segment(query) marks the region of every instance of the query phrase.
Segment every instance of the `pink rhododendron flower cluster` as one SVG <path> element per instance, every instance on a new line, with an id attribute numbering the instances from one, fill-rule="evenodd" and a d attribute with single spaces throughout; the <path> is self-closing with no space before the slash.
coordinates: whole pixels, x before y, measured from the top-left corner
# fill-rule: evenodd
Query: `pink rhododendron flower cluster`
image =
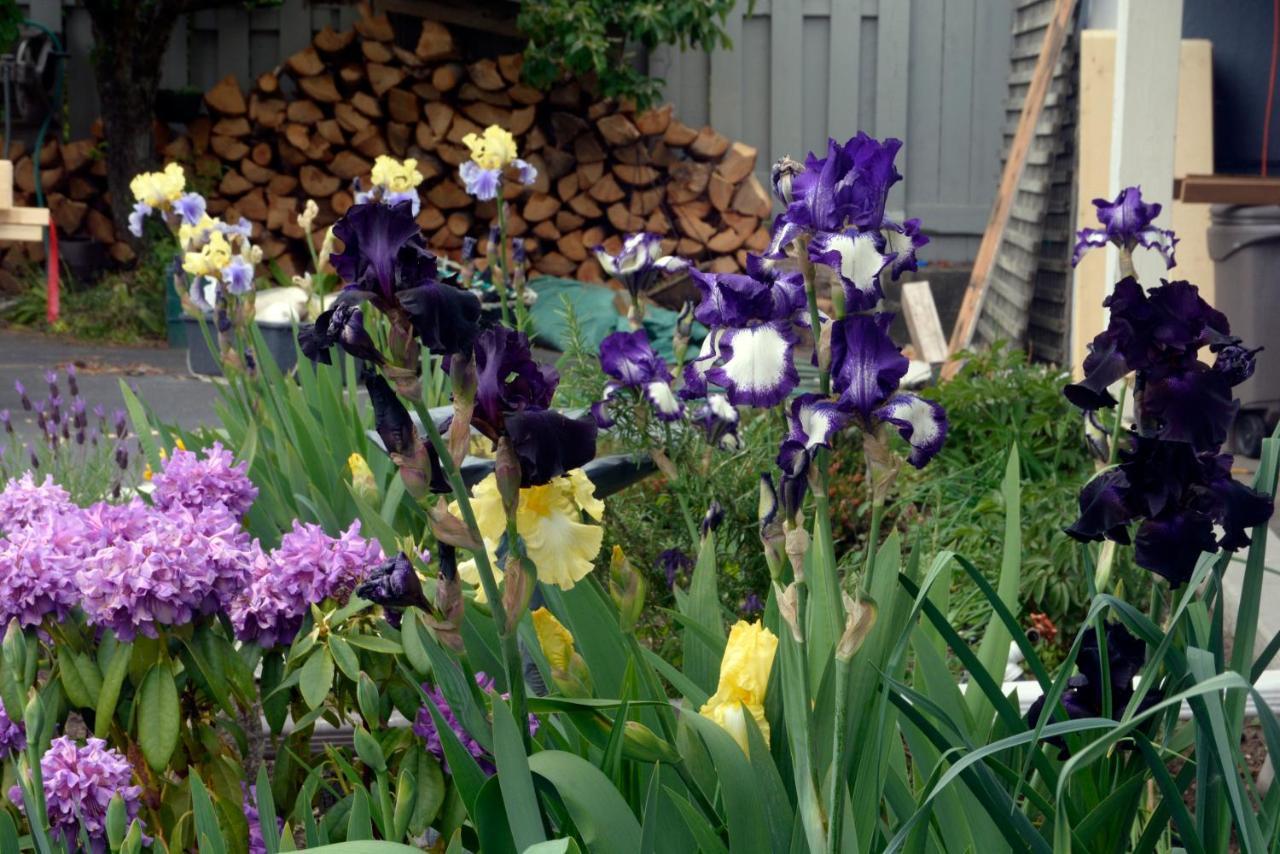
<path id="1" fill-rule="evenodd" d="M 40 761 L 49 825 L 72 848 L 76 847 L 82 831 L 95 846 L 106 844 L 106 813 L 113 796 L 119 794 L 124 802 L 128 819 L 132 821 L 138 814 L 143 787 L 131 784 L 133 769 L 125 756 L 107 746 L 103 739 L 89 738 L 83 747 L 79 746 L 67 735 L 53 740 Z M 23 800 L 20 788 L 13 786 L 9 792 L 9 799 L 22 808 Z"/>
<path id="2" fill-rule="evenodd" d="M 155 505 L 163 510 L 181 506 L 195 512 L 217 506 L 223 506 L 237 517 L 243 517 L 257 497 L 258 490 L 247 476 L 247 463 L 236 464 L 231 452 L 216 442 L 205 451 L 203 459 L 186 449 L 176 449 L 163 468 L 152 480 L 153 488 L 152 499 Z"/>

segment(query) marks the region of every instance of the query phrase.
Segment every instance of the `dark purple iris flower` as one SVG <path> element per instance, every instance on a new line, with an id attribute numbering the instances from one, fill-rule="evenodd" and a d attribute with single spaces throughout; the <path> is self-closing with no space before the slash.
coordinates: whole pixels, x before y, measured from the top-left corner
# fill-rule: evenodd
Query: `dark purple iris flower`
<path id="1" fill-rule="evenodd" d="M 330 350 L 335 344 L 353 357 L 382 365 L 386 361 L 378 350 L 365 328 L 362 308 L 352 303 L 340 300 L 330 309 L 318 315 L 314 326 L 304 326 L 299 329 L 298 340 L 303 354 L 313 361 L 331 364 Z"/>
<path id="2" fill-rule="evenodd" d="M 1104 709 L 1102 652 L 1094 627 L 1085 630 L 1076 661 L 1077 675 L 1071 676 L 1061 701 L 1069 719 L 1103 717 L 1120 718 L 1135 694 L 1133 681 L 1146 661 L 1146 644 L 1130 633 L 1122 623 L 1106 625 L 1106 664 L 1111 693 L 1111 709 Z M 1031 706 L 1027 715 L 1028 727 L 1035 727 L 1044 711 L 1045 697 L 1041 696 Z M 1135 713 L 1140 713 L 1150 708 L 1162 699 L 1161 691 L 1151 690 L 1145 694 Z M 1064 738 L 1056 737 L 1046 740 L 1060 748 L 1060 759 L 1069 756 Z M 1061 713 L 1055 712 L 1053 720 L 1061 720 Z"/>
<path id="3" fill-rule="evenodd" d="M 1121 281 L 1104 303 L 1111 311 L 1108 327 L 1091 341 L 1089 354 L 1084 363 L 1084 379 L 1063 389 L 1070 402 L 1088 411 L 1116 404 L 1107 387 L 1132 371 L 1138 372 L 1138 415 L 1144 434 L 1191 444 L 1199 450 L 1214 450 L 1224 441 L 1237 407 L 1230 388 L 1250 376 L 1255 352 L 1239 346 L 1239 340 L 1231 336 L 1227 318 L 1204 301 L 1195 286 L 1183 281 L 1167 282 L 1147 293 L 1131 276 Z M 1197 359 L 1202 346 L 1220 354 L 1213 368 Z"/>
<path id="4" fill-rule="evenodd" d="M 372 570 L 366 579 L 356 589 L 356 595 L 382 606 L 388 621 L 393 627 L 399 627 L 403 610 L 409 606 L 429 609 L 430 605 L 424 593 L 420 579 L 410 560 L 402 552 Z"/>
<path id="5" fill-rule="evenodd" d="M 1129 524 L 1140 520 L 1135 539 L 1135 559 L 1139 566 L 1163 576 L 1177 586 L 1189 580 L 1202 553 L 1239 549 L 1249 544 L 1248 529 L 1265 523 L 1273 513 L 1273 500 L 1236 481 L 1231 474 L 1231 456 L 1213 451 L 1197 453 L 1192 444 L 1130 434 L 1130 448 L 1121 452 L 1121 464 L 1095 477 L 1082 491 L 1079 500 L 1080 516 L 1065 532 L 1083 542 L 1109 539 L 1122 544 L 1130 543 Z M 1214 524 L 1222 526 L 1223 535 L 1215 540 Z"/>
<path id="6" fill-rule="evenodd" d="M 471 293 L 440 282 L 435 257 L 428 251 L 408 200 L 392 205 L 373 203 L 354 205 L 334 227 L 334 235 L 345 243 L 343 251 L 332 256 L 332 264 L 347 286 L 339 302 L 369 301 L 393 319 L 394 326 L 408 321 L 426 348 L 436 354 L 469 353 L 477 333 L 481 309 L 478 299 Z M 318 318 L 315 329 L 305 333 L 304 350 L 320 351 L 324 341 L 335 337 L 321 328 L 321 321 L 331 321 L 325 314 Z"/>
<path id="7" fill-rule="evenodd" d="M 500 326 L 483 331 L 476 339 L 475 355 L 477 374 L 476 404 L 472 424 L 483 434 L 495 442 L 504 435 L 508 437 L 521 462 L 521 487 L 544 484 L 595 457 L 597 427 L 591 419 L 575 419 L 548 409 L 560 377 L 554 367 L 536 362 L 532 356 L 528 339 L 525 334 Z"/>
<path id="8" fill-rule="evenodd" d="M 918 270 L 917 251 L 931 241 L 920 229 L 920 220 L 912 217 L 899 224 L 885 219 L 882 234 L 885 240 L 884 251 L 893 257 L 889 268 L 893 279 L 897 281 L 903 272 Z"/>
<path id="9" fill-rule="evenodd" d="M 1103 227 L 1099 229 L 1082 229 L 1078 234 L 1072 260 L 1073 266 L 1078 264 L 1083 254 L 1090 249 L 1111 243 L 1122 249 L 1132 250 L 1139 246 L 1157 251 L 1163 256 L 1167 268 L 1175 267 L 1174 248 L 1178 240 L 1171 231 L 1152 225 L 1162 208 L 1159 203 L 1143 203 L 1140 188 L 1130 187 L 1121 190 L 1115 200 L 1093 199 L 1099 221 Z"/>
<path id="10" fill-rule="evenodd" d="M 599 427 L 608 428 L 614 424 L 614 418 L 608 410 L 618 392 L 629 389 L 643 394 L 650 404 L 656 417 L 665 422 L 678 421 L 684 412 L 684 404 L 671 387 L 673 377 L 666 361 L 655 352 L 644 329 L 631 332 L 613 332 L 600 343 L 600 362 L 603 373 L 612 378 L 604 388 L 603 399 L 593 404 L 591 408 L 592 415 Z"/>
<path id="11" fill-rule="evenodd" d="M 415 475 L 414 468 L 421 468 L 421 476 L 414 481 L 435 494 L 448 494 L 451 489 L 437 455 L 429 444 L 420 439 L 412 419 L 407 410 L 385 378 L 375 370 L 366 369 L 361 377 L 369 396 L 374 413 L 375 428 L 387 453 L 407 461 L 400 468 L 407 485 Z"/>

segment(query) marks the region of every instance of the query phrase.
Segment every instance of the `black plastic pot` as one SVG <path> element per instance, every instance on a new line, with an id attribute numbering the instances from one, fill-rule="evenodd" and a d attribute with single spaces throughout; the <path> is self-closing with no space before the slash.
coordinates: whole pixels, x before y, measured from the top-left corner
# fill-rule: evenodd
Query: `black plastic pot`
<path id="1" fill-rule="evenodd" d="M 96 282 L 109 262 L 105 245 L 84 237 L 60 237 L 58 243 L 59 254 L 62 262 L 66 265 L 76 283 L 80 285 L 89 285 Z"/>
<path id="2" fill-rule="evenodd" d="M 155 114 L 158 119 L 170 123 L 188 124 L 200 115 L 203 101 L 203 94 L 199 91 L 173 90 L 162 89 L 157 92 L 155 106 Z"/>
<path id="3" fill-rule="evenodd" d="M 296 327 L 294 323 L 259 321 L 257 326 L 267 346 L 267 354 L 254 354 L 259 358 L 272 357 L 283 374 L 291 371 L 297 363 L 297 351 L 295 345 Z M 220 361 L 207 342 L 199 319 L 187 316 L 183 320 L 186 331 L 189 370 L 194 374 L 205 376 L 222 376 Z M 204 322 L 212 332 L 212 315 L 207 315 Z"/>

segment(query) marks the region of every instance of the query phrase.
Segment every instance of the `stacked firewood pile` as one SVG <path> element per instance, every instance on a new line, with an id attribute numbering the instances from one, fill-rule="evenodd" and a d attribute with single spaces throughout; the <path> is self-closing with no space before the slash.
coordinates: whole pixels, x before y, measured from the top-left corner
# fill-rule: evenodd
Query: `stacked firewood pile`
<path id="1" fill-rule="evenodd" d="M 426 20 L 413 48 L 398 43 L 386 16 L 367 16 L 343 33 L 327 28 L 275 70 L 259 75 L 248 94 L 229 76 L 205 93 L 208 112 L 175 134 L 162 129 L 162 157 L 188 164 L 189 183 L 207 194 L 211 214 L 247 218 L 261 227 L 254 237 L 286 274 L 305 268 L 307 255 L 295 217 L 309 197 L 319 202 L 318 235 L 353 204 L 353 181 L 366 182 L 377 155 L 415 158 L 424 177 L 419 222 L 435 250 L 455 255 L 467 234 L 478 239 L 483 253 L 495 203 L 478 203 L 464 192 L 457 167 L 470 156 L 462 138 L 494 123 L 509 129 L 518 139 L 520 154 L 539 169 L 538 183 L 520 192 L 509 189 L 509 233 L 525 241 L 530 261 L 536 272 L 596 281 L 603 277 L 590 249 L 598 244 L 613 245 L 620 234 L 646 229 L 670 237 L 669 250 L 721 272 L 741 269 L 748 251 L 765 247 L 771 198 L 755 175 L 757 150 L 706 127 L 697 130 L 680 122 L 669 105 L 639 113 L 627 104 L 597 98 L 579 82 L 567 81 L 545 93 L 520 82 L 520 54 L 466 61 L 448 27 Z M 111 246 L 114 258 L 127 260 L 131 252 L 113 231 L 103 203 L 105 175 L 93 141 L 48 145 L 40 154 L 45 189 L 58 226 L 67 234 L 86 234 Z M 16 163 L 19 197 L 34 191 L 30 156 Z"/>

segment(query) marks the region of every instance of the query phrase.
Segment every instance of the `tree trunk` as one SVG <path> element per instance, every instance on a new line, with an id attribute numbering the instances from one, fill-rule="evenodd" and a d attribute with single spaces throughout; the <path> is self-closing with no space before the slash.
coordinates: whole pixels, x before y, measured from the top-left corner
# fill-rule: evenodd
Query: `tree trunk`
<path id="1" fill-rule="evenodd" d="M 153 122 L 156 94 L 159 87 L 161 65 L 175 22 L 187 5 L 186 0 L 86 0 L 85 5 L 90 14 L 95 44 L 93 59 L 107 147 L 108 190 L 111 196 L 113 218 L 117 235 L 128 235 L 127 224 L 133 201 L 128 184 L 137 173 L 153 169 L 155 165 Z"/>

